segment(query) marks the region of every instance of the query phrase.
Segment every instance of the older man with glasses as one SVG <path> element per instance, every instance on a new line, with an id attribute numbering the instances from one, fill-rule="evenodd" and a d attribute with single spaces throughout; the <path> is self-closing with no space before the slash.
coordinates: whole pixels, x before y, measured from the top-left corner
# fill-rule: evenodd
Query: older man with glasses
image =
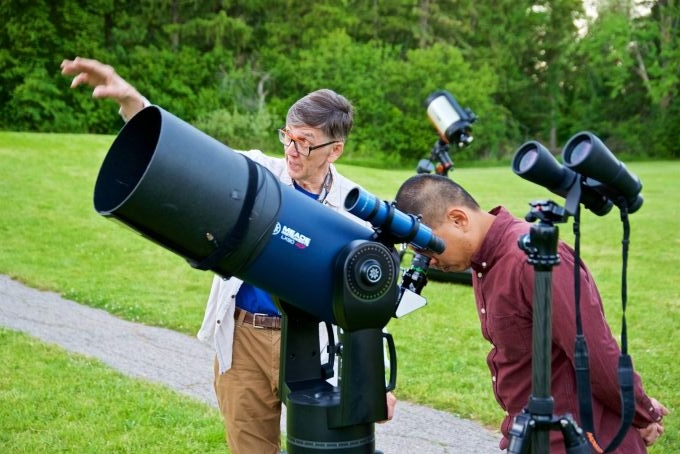
<path id="1" fill-rule="evenodd" d="M 279 378 L 281 327 L 281 313 L 269 293 L 236 278 L 224 279 L 215 275 L 209 296 L 203 322 L 198 334 L 199 339 L 214 346 L 216 353 L 214 369 L 214 386 L 220 410 L 224 420 L 228 444 L 233 454 L 274 454 L 280 451 L 280 432 L 281 402 L 279 398 Z M 348 192 L 358 185 L 339 174 L 333 163 L 341 156 L 353 123 L 353 106 L 346 98 L 329 89 L 321 89 L 304 96 L 291 106 L 286 117 L 286 126 L 279 130 L 279 138 L 284 147 L 284 158 L 269 157 L 257 149 L 242 153 L 275 173 L 282 183 L 293 187 L 308 196 L 358 222 L 365 222 L 344 211 L 344 200 Z M 97 61 L 78 57 L 73 60 L 64 60 L 61 65 L 63 75 L 75 75 L 70 87 L 86 84 L 94 87 L 93 96 L 99 98 L 111 98 L 119 104 L 121 117 L 126 121 L 150 104 L 135 88 L 117 74 L 112 67 Z M 395 398 L 388 393 L 388 419 L 392 417 Z M 327 342 L 324 330 L 320 330 L 323 342 Z"/>

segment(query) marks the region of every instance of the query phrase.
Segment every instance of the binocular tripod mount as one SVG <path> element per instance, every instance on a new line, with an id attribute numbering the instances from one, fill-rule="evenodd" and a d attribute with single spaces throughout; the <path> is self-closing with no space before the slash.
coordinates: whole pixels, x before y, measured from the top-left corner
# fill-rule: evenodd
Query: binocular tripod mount
<path id="1" fill-rule="evenodd" d="M 567 217 L 566 211 L 551 201 L 540 201 L 530 203 L 532 209 L 525 217 L 528 222 L 540 221 L 532 226 L 529 234 L 521 236 L 517 244 L 528 256 L 528 261 L 535 269 L 532 330 L 532 392 L 527 406 L 521 414 L 517 415 L 510 430 L 509 454 L 524 454 L 530 452 L 534 454 L 550 453 L 550 431 L 559 429 L 562 433 L 567 454 L 587 454 L 591 451 L 583 432 L 570 414 L 558 416 L 553 414 L 554 404 L 551 394 L 551 354 L 552 332 L 552 267 L 560 263 L 557 252 L 558 236 L 558 228 L 553 225 L 557 222 L 565 222 Z"/>

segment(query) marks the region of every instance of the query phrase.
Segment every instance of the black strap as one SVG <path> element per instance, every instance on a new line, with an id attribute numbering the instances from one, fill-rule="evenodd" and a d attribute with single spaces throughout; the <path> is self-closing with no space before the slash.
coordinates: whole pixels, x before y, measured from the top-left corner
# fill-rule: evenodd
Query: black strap
<path id="1" fill-rule="evenodd" d="M 627 268 L 629 244 L 630 232 L 630 226 L 626 201 L 622 198 L 617 205 L 620 207 L 620 216 L 623 227 L 622 250 L 622 285 L 621 283 L 622 311 L 621 346 L 621 354 L 619 358 L 618 376 L 621 393 L 622 417 L 620 426 L 616 435 L 606 448 L 604 452 L 612 452 L 621 443 L 632 423 L 635 413 L 634 374 L 632 360 L 627 351 L 627 327 L 625 314 L 627 302 Z"/>
<path id="2" fill-rule="evenodd" d="M 580 213 L 580 207 L 576 208 L 574 215 L 575 251 L 574 276 L 576 317 L 576 327 L 577 331 L 575 349 L 575 366 L 581 425 L 592 447 L 599 453 L 614 451 L 624 439 L 632 423 L 635 413 L 634 372 L 631 358 L 627 353 L 627 332 L 625 316 L 627 297 L 627 280 L 626 276 L 630 228 L 626 203 L 624 201 L 620 206 L 624 233 L 622 243 L 623 258 L 622 269 L 622 308 L 623 314 L 621 338 L 622 345 L 618 363 L 618 377 L 621 401 L 621 420 L 618 432 L 604 450 L 599 444 L 595 432 L 592 409 L 592 395 L 589 372 L 588 350 L 582 329 L 580 309 L 580 281 L 579 277 L 580 261 L 580 235 L 579 231 Z"/>
<path id="3" fill-rule="evenodd" d="M 592 434 L 595 432 L 594 428 L 592 408 L 592 394 L 589 370 L 589 357 L 587 345 L 583 332 L 580 308 L 580 270 L 581 266 L 580 253 L 580 205 L 577 199 L 574 212 L 574 217 L 573 230 L 575 237 L 575 260 L 573 273 L 574 283 L 576 326 L 576 337 L 574 358 L 579 402 L 579 412 L 581 427 L 588 434 Z"/>
<path id="4" fill-rule="evenodd" d="M 616 435 L 606 448 L 604 452 L 611 452 L 615 450 L 623 440 L 634 419 L 635 411 L 634 382 L 634 375 L 632 361 L 631 357 L 626 354 L 622 354 L 619 358 L 619 365 L 618 372 L 619 384 L 621 391 L 621 399 L 622 413 L 620 426 Z"/>
<path id="5" fill-rule="evenodd" d="M 207 270 L 213 268 L 223 257 L 232 252 L 235 248 L 243 239 L 247 231 L 247 226 L 249 219 L 256 197 L 256 190 L 258 181 L 257 168 L 256 163 L 249 158 L 244 156 L 246 160 L 248 169 L 248 181 L 243 203 L 236 222 L 231 230 L 212 252 L 206 257 L 199 262 L 189 262 L 193 267 L 202 270 Z"/>

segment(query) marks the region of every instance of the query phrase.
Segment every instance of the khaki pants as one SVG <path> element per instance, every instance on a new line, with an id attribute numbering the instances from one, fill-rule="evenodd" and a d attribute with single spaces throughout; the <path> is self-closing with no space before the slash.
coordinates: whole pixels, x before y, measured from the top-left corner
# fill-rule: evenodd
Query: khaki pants
<path id="1" fill-rule="evenodd" d="M 255 328 L 248 324 L 242 324 L 237 321 L 235 329 L 232 362 L 232 368 L 220 375 L 216 360 L 214 369 L 215 377 L 214 386 L 220 410 L 224 420 L 228 443 L 232 454 L 278 454 L 280 450 L 280 428 L 281 404 L 278 394 L 281 330 Z"/>

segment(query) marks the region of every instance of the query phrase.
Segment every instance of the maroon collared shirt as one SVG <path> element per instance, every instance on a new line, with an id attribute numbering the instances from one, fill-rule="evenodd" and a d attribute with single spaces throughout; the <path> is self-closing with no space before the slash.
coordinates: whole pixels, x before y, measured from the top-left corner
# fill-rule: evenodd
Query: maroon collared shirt
<path id="1" fill-rule="evenodd" d="M 501 426 L 503 437 L 499 447 L 506 450 L 508 443 L 508 432 L 516 415 L 526 407 L 531 393 L 532 377 L 532 312 L 534 288 L 534 267 L 527 262 L 528 256 L 518 245 L 519 237 L 529 233 L 532 224 L 515 218 L 504 207 L 497 207 L 490 212 L 496 217 L 481 247 L 472 259 L 473 285 L 482 334 L 492 347 L 487 357 L 495 397 L 506 414 Z M 605 447 L 616 433 L 620 424 L 620 398 L 617 371 L 620 349 L 605 319 L 602 302 L 595 283 L 585 265 L 580 266 L 580 304 L 583 332 L 587 341 L 592 392 L 593 420 L 598 441 Z M 559 415 L 569 413 L 579 422 L 578 400 L 574 364 L 574 347 L 576 331 L 574 287 L 574 251 L 560 240 L 558 247 L 560 263 L 552 268 L 552 329 L 551 394 L 554 399 L 554 414 Z M 635 374 L 636 415 L 632 425 L 616 453 L 631 454 L 647 452 L 644 442 L 636 429 L 661 419 L 644 392 L 639 375 Z M 551 453 L 564 453 L 564 447 L 560 431 L 551 431 Z"/>

